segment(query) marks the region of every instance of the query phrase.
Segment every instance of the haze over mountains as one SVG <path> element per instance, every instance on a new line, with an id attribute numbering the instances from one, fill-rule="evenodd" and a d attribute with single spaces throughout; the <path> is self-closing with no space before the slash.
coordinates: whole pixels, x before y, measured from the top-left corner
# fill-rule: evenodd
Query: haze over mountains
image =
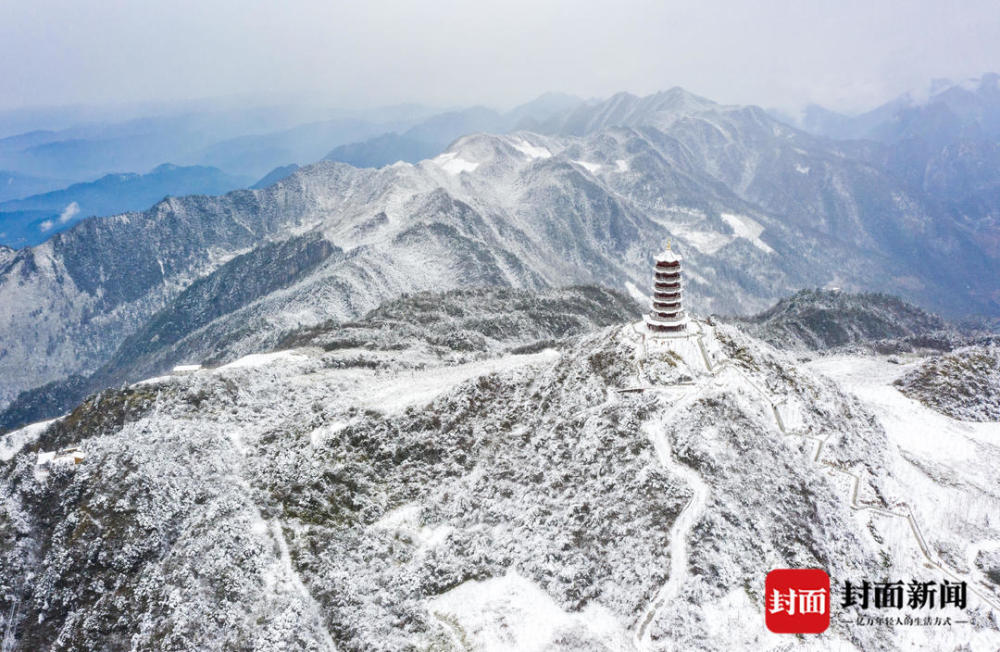
<path id="1" fill-rule="evenodd" d="M 0 318 L 2 401 L 9 402 L 21 391 L 70 376 L 94 374 L 133 334 L 149 334 L 126 379 L 186 360 L 229 359 L 272 344 L 287 328 L 353 317 L 403 292 L 483 284 L 536 288 L 595 282 L 639 295 L 646 289 L 648 257 L 670 238 L 689 260 L 688 296 L 696 312 L 743 312 L 760 309 L 800 288 L 822 286 L 891 292 L 948 315 L 1000 313 L 995 279 L 1000 275 L 996 225 L 989 210 L 961 214 L 949 187 L 934 195 L 912 186 L 889 165 L 880 144 L 819 138 L 781 123 L 759 108 L 721 105 L 677 89 L 642 98 L 623 93 L 601 102 L 540 102 L 541 110 L 500 117 L 503 125 L 533 119 L 533 130 L 503 135 L 476 134 L 459 138 L 442 154 L 418 163 L 361 169 L 330 161 L 304 166 L 271 186 L 217 197 L 172 197 L 143 212 L 84 222 L 36 247 L 0 255 L 0 300 L 12 308 Z M 255 265 L 268 265 L 282 284 L 241 293 L 237 303 L 214 296 L 263 272 Z M 446 135 L 449 121 L 437 116 L 412 133 Z M 154 323 L 170 324 L 171 337 L 147 328 Z M 226 308 L 198 312 L 189 302 Z M 175 316 L 210 315 L 209 323 Z M 207 279 L 196 294 L 190 293 L 197 279 Z"/>
<path id="2" fill-rule="evenodd" d="M 108 174 L 92 182 L 73 184 L 66 188 L 19 199 L 0 202 L 0 242 L 15 247 L 38 244 L 52 235 L 68 228 L 86 217 L 111 215 L 122 212 L 142 210 L 170 195 L 206 194 L 215 195 L 246 186 L 251 178 L 231 176 L 216 168 L 203 166 L 177 166 L 163 163 L 146 174 Z"/>
<path id="3" fill-rule="evenodd" d="M 584 103 L 578 98 L 564 94 L 548 93 L 530 102 L 503 113 L 480 107 L 433 116 L 401 133 L 386 133 L 365 141 L 345 144 L 333 149 L 324 159 L 344 162 L 357 167 L 380 167 L 400 161 L 413 163 L 432 157 L 441 152 L 452 142 L 460 136 L 476 132 L 503 133 L 516 129 L 535 130 L 542 122 Z"/>
<path id="4" fill-rule="evenodd" d="M 696 310 L 752 311 L 805 286 L 888 291 L 950 316 L 999 314 L 1000 234 L 996 215 L 1000 204 L 992 162 L 1000 104 L 996 76 L 988 75 L 971 85 L 952 86 L 905 110 L 907 125 L 949 114 L 940 133 L 924 127 L 879 140 L 834 140 L 795 129 L 755 107 L 725 106 L 677 89 L 641 98 L 623 92 L 601 102 L 551 94 L 504 114 L 479 108 L 426 116 L 426 108 L 409 107 L 373 114 L 384 122 L 368 122 L 351 117 L 221 142 L 199 154 L 246 159 L 244 170 L 260 170 L 307 143 L 317 158 L 327 150 L 320 132 L 334 140 L 412 122 L 408 129 L 338 147 L 328 157 L 350 158 L 365 170 L 330 162 L 276 168 L 250 191 L 210 197 L 173 197 L 141 213 L 85 222 L 35 248 L 0 255 L 0 295 L 11 308 L 0 323 L 7 344 L 1 357 L 3 403 L 23 390 L 75 374 L 92 374 L 149 319 L 175 302 L 196 279 L 228 270 L 224 263 L 253 249 L 315 231 L 332 244 L 321 265 L 287 276 L 290 286 L 274 296 L 255 296 L 239 309 L 258 312 L 253 336 L 235 337 L 222 314 L 198 336 L 186 332 L 156 358 L 160 367 L 186 356 L 242 354 L 275 337 L 284 327 L 352 317 L 403 291 L 481 283 L 539 288 L 591 281 L 641 294 L 645 287 L 645 260 L 667 239 L 673 239 L 692 262 L 689 293 Z M 9 246 L 35 242 L 85 216 L 134 210 L 167 195 L 214 194 L 252 182 L 214 169 L 162 166 L 145 176 L 111 175 L 96 182 L 0 204 L 7 225 L 17 216 L 22 231 L 7 234 Z M 14 159 L 38 146 L 64 147 L 66 134 L 35 133 L 1 141 Z M 160 119 L 111 130 L 110 143 L 127 132 L 138 138 L 168 134 Z M 186 133 L 206 135 L 190 125 L 212 126 L 204 118 L 179 120 Z M 514 134 L 461 136 L 439 155 L 448 140 L 475 129 Z M 87 148 L 106 145 L 92 129 Z M 36 350 L 48 351 L 44 361 L 32 358 Z M 384 163 L 417 158 L 417 165 Z"/>
<path id="5" fill-rule="evenodd" d="M 402 105 L 288 126 L 289 122 L 314 113 L 281 109 L 211 110 L 172 116 L 132 119 L 117 123 L 96 123 L 54 130 L 37 130 L 0 138 L 0 244 L 16 248 L 39 242 L 84 217 L 144 209 L 168 195 L 217 194 L 248 185 L 255 180 L 272 182 L 283 177 L 275 172 L 327 158 L 344 161 L 360 167 L 379 166 L 401 160 L 413 162 L 438 154 L 459 136 L 480 131 L 503 133 L 519 125 L 530 125 L 580 101 L 575 98 L 551 93 L 502 114 L 482 106 L 442 113 L 419 105 Z M 80 209 L 70 208 L 76 219 L 54 220 L 74 201 Z M 7 117 L 0 113 L 0 128 Z"/>
<path id="6" fill-rule="evenodd" d="M 975 232 L 983 225 L 997 225 L 1000 188 L 997 172 L 1000 167 L 1000 77 L 995 73 L 957 83 L 936 79 L 926 98 L 918 99 L 908 94 L 871 111 L 857 116 L 844 116 L 815 107 L 808 108 L 801 123 L 804 129 L 824 136 L 872 141 L 867 158 L 884 169 L 913 193 L 922 197 L 964 229 Z M 988 235 L 981 242 L 996 254 L 1000 245 Z"/>

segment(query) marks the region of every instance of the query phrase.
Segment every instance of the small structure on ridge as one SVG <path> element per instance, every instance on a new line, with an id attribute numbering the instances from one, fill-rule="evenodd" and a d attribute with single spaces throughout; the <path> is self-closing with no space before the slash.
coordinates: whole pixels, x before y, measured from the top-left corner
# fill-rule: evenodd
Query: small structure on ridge
<path id="1" fill-rule="evenodd" d="M 76 446 L 60 450 L 46 452 L 40 451 L 37 456 L 37 466 L 43 467 L 66 466 L 73 466 L 80 463 L 85 459 L 86 455 L 80 448 Z"/>
<path id="2" fill-rule="evenodd" d="M 681 256 L 672 251 L 668 242 L 667 249 L 655 257 L 651 306 L 651 310 L 645 317 L 646 328 L 651 335 L 685 333 L 687 328 L 687 319 L 682 308 Z"/>

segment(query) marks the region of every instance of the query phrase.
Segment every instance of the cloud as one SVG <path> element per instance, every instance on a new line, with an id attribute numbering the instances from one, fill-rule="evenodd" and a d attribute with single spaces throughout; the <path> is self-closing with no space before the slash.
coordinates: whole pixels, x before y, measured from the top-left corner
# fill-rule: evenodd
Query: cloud
<path id="1" fill-rule="evenodd" d="M 996 0 L 883 0 L 712 2 L 693 0 L 623 0 L 613 3 L 596 0 L 504 0 L 409 2 L 403 0 L 259 2 L 240 0 L 151 0 L 133 3 L 95 0 L 39 0 L 4 3 L 0 31 L 0 107 L 121 103 L 242 95 L 302 94 L 324 104 L 351 108 L 416 101 L 437 106 L 477 103 L 508 106 L 550 90 L 601 98 L 622 90 L 645 95 L 677 85 L 719 101 L 794 108 L 812 100 L 834 108 L 869 107 L 937 77 L 964 77 L 995 69 L 1000 58 L 1000 25 Z"/>
<path id="2" fill-rule="evenodd" d="M 50 230 L 54 226 L 54 222 L 51 220 L 46 220 L 40 223 L 39 227 L 42 232 L 46 232 Z"/>
<path id="3" fill-rule="evenodd" d="M 80 212 L 80 208 L 77 202 L 73 201 L 66 206 L 58 218 L 60 224 L 64 224 L 73 218 Z"/>

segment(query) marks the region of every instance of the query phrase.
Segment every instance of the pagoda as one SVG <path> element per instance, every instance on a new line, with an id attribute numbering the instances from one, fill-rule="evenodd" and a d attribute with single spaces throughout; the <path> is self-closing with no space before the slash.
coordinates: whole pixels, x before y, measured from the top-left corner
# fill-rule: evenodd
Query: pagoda
<path id="1" fill-rule="evenodd" d="M 681 333 L 686 331 L 687 320 L 682 309 L 681 256 L 672 251 L 668 242 L 667 249 L 655 257 L 651 310 L 645 317 L 646 329 L 652 334 Z"/>

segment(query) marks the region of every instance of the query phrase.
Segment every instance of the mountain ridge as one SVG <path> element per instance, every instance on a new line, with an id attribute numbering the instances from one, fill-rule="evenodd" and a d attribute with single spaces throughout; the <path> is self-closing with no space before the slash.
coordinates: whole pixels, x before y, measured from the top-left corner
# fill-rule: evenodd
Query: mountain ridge
<path id="1" fill-rule="evenodd" d="M 0 202 L 0 222 L 6 244 L 18 247 L 39 244 L 52 235 L 68 228 L 86 217 L 115 215 L 130 211 L 144 210 L 169 195 L 218 195 L 247 185 L 249 178 L 230 175 L 217 168 L 201 166 L 180 166 L 164 163 L 144 174 L 132 173 L 107 174 L 92 182 L 73 184 L 65 188 L 10 201 Z M 30 216 L 28 223 L 18 223 L 17 214 Z"/>
<path id="2" fill-rule="evenodd" d="M 487 351 L 469 351 L 466 340 L 390 338 L 409 311 L 405 299 L 375 318 L 376 346 L 353 342 L 252 355 L 222 367 L 157 378 L 90 398 L 64 418 L 9 434 L 0 449 L 0 591 L 6 603 L 19 598 L 18 643 L 36 648 L 128 645 L 223 649 L 253 640 L 256 649 L 371 649 L 488 647 L 500 639 L 519 646 L 540 641 L 555 650 L 701 647 L 709 649 L 782 648 L 788 640 L 761 634 L 765 601 L 758 588 L 772 567 L 826 568 L 835 584 L 860 576 L 937 578 L 929 562 L 969 582 L 969 603 L 966 641 L 977 648 L 996 638 L 997 626 L 988 616 L 997 568 L 985 547 L 997 531 L 989 515 L 997 452 L 915 443 L 887 410 L 841 386 L 842 378 L 885 368 L 877 358 L 832 358 L 809 367 L 730 326 L 693 321 L 689 338 L 642 338 L 641 325 L 627 322 L 579 333 L 534 353 L 501 353 L 523 337 L 500 328 Z M 936 627 L 877 628 L 836 617 L 820 642 L 892 650 L 945 645 L 954 631 Z M 477 293 L 457 293 L 447 302 L 417 296 L 416 304 L 477 320 Z M 87 453 L 81 465 L 37 468 L 36 453 L 75 445 Z M 954 510 L 955 495 L 983 503 L 979 511 Z M 533 311 L 530 301 L 517 310 L 497 306 L 516 322 Z M 720 624 L 717 613 L 737 609 L 742 617 Z M 419 311 L 408 326 L 421 334 Z M 957 426 L 943 417 L 949 439 Z"/>
<path id="3" fill-rule="evenodd" d="M 343 261 L 319 266 L 313 276 L 259 303 L 257 315 L 244 314 L 257 331 L 237 337 L 229 353 L 243 355 L 300 319 L 304 324 L 357 316 L 400 292 L 488 283 L 534 288 L 575 283 L 598 283 L 642 295 L 647 285 L 650 256 L 670 238 L 679 243 L 689 260 L 688 297 L 695 312 L 753 311 L 803 286 L 836 286 L 851 291 L 880 287 L 948 314 L 998 311 L 988 279 L 997 264 L 970 234 L 940 218 L 871 164 L 848 155 L 856 150 L 788 128 L 757 108 L 726 107 L 674 90 L 644 100 L 625 95 L 584 110 L 601 129 L 583 137 L 529 133 L 463 136 L 434 159 L 363 170 L 328 162 L 307 166 L 267 188 L 212 198 L 171 199 L 142 214 L 84 223 L 37 249 L 17 253 L 0 271 L 0 296 L 35 297 L 0 324 L 0 333 L 27 329 L 29 311 L 39 308 L 72 315 L 57 341 L 52 330 L 9 350 L 0 363 L 14 378 L 0 394 L 6 403 L 20 390 L 100 367 L 123 341 L 192 281 L 265 240 L 282 240 L 315 229 L 347 255 Z M 99 231 L 108 248 L 121 247 L 142 230 L 156 241 L 185 240 L 167 260 L 148 250 L 132 258 L 112 251 L 84 252 Z M 52 350 L 45 365 L 25 376 L 24 356 L 39 346 Z M 600 120 L 618 111 L 631 116 L 636 126 L 606 126 Z M 207 326 L 221 339 L 238 326 L 221 323 Z M 111 269 L 121 270 L 112 282 L 98 280 Z M 119 276 L 132 266 L 138 271 L 132 278 Z M 96 318 L 101 325 L 97 342 L 93 338 Z"/>

